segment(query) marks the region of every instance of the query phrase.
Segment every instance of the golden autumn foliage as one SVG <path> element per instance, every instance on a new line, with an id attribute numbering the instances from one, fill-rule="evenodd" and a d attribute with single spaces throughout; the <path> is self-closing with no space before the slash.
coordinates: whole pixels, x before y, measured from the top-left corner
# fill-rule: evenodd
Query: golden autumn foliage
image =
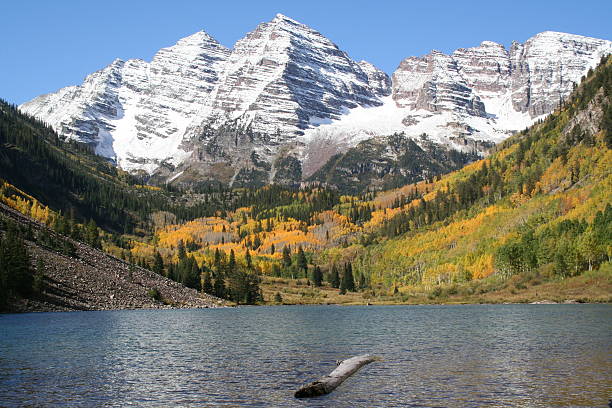
<path id="1" fill-rule="evenodd" d="M 145 185 L 135 185 L 132 187 L 139 189 L 144 189 L 152 191 L 161 191 L 161 188 L 157 186 Z"/>
<path id="2" fill-rule="evenodd" d="M 43 223 L 49 224 L 51 221 L 54 214 L 47 206 L 44 206 L 33 197 L 2 180 L 0 188 L 0 201 L 25 215 L 26 215 Z"/>
<path id="3" fill-rule="evenodd" d="M 473 279 L 480 279 L 485 278 L 493 274 L 494 270 L 494 263 L 493 255 L 489 253 L 490 254 L 483 254 L 476 259 L 472 264 L 466 265 L 466 269 L 470 272 Z"/>

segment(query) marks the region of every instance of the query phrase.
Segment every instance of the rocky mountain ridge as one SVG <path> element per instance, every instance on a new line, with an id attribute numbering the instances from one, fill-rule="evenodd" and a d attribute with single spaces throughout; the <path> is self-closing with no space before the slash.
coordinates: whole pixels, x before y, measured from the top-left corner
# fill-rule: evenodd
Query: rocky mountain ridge
<path id="1" fill-rule="evenodd" d="M 125 169 L 149 175 L 155 183 L 174 182 L 188 184 L 215 181 L 236 185 L 258 185 L 274 182 L 296 183 L 316 172 L 333 156 L 344 152 L 369 138 L 401 133 L 419 143 L 424 140 L 462 151 L 497 142 L 552 111 L 587 71 L 612 50 L 612 41 L 552 32 L 539 33 L 522 44 L 514 42 L 508 51 L 503 45 L 487 41 L 476 47 L 460 49 L 448 55 L 435 51 L 425 56 L 405 58 L 391 77 L 365 61 L 356 62 L 320 33 L 305 25 L 280 14 L 269 22 L 260 24 L 229 50 L 202 31 L 180 40 L 174 46 L 160 50 L 150 62 L 139 60 L 115 61 L 107 67 L 88 76 L 82 85 L 64 88 L 21 105 L 20 109 L 49 123 L 63 136 L 91 144 L 99 154 L 109 158 Z"/>

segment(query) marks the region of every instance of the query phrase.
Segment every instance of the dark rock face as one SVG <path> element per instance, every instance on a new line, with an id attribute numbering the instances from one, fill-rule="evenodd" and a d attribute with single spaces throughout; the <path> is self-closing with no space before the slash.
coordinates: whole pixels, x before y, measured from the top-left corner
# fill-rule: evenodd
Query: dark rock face
<path id="1" fill-rule="evenodd" d="M 391 136 L 375 138 L 361 142 L 355 147 L 350 149 L 345 153 L 334 156 L 307 180 L 333 186 L 348 194 L 357 194 L 369 190 L 388 189 L 397 187 L 460 168 L 469 162 L 478 158 L 478 154 L 468 153 L 463 153 L 437 145 L 428 141 L 424 138 L 418 141 L 407 138 L 402 134 L 396 134 Z"/>
<path id="2" fill-rule="evenodd" d="M 173 182 L 187 186 L 198 184 L 204 181 L 217 182 L 238 187 L 259 187 L 270 183 L 273 166 L 271 158 L 275 157 L 275 151 L 284 143 L 280 134 L 270 135 L 257 132 L 249 125 L 242 125 L 239 120 L 226 122 L 218 127 L 207 124 L 194 128 L 194 132 L 198 131 L 197 136 L 183 143 L 183 148 L 192 153 L 179 166 L 172 168 L 170 173 L 175 176 L 169 177 Z"/>
<path id="3" fill-rule="evenodd" d="M 275 172 L 273 182 L 277 184 L 299 186 L 302 179 L 302 169 L 301 162 L 296 158 L 292 156 L 281 156 L 276 159 L 274 163 Z"/>

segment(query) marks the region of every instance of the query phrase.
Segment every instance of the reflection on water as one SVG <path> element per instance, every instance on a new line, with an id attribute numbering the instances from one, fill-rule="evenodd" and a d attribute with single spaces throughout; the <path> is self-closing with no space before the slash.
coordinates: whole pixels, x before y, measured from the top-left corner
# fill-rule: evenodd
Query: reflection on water
<path id="1" fill-rule="evenodd" d="M 251 307 L 234 309 L 206 310 L 85 312 L 14 315 L 0 315 L 0 406 L 185 406 L 336 407 L 506 407 L 605 407 L 612 396 L 612 305 L 477 305 L 473 306 L 303 307 Z M 382 355 L 385 361 L 368 365 L 330 395 L 310 400 L 294 400 L 293 393 L 299 386 L 333 370 L 336 360 L 367 352 Z"/>

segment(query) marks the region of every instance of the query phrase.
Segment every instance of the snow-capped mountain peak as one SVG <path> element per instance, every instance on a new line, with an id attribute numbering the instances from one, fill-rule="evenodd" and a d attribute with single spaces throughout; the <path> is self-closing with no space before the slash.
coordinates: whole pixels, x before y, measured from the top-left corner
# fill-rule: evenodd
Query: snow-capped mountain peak
<path id="1" fill-rule="evenodd" d="M 182 137 L 189 123 L 207 99 L 218 79 L 230 51 L 221 45 L 203 30 L 180 40 L 174 45 L 157 52 L 150 63 L 137 59 L 125 61 L 117 59 L 105 68 L 88 76 L 81 85 L 64 88 L 54 94 L 44 95 L 24 104 L 19 108 L 49 122 L 62 135 L 94 146 L 97 153 L 117 162 L 121 167 L 130 170 L 144 170 L 151 173 L 165 161 L 180 163 L 188 153 L 181 150 Z"/>
<path id="2" fill-rule="evenodd" d="M 271 21 L 262 23 L 237 42 L 231 50 L 220 44 L 204 31 L 198 31 L 157 52 L 150 62 L 137 59 L 116 60 L 106 67 L 86 77 L 81 85 L 67 87 L 23 104 L 20 109 L 51 124 L 61 135 L 91 144 L 98 153 L 114 161 L 124 169 L 145 172 L 174 179 L 179 172 L 184 180 L 190 172 L 193 182 L 206 177 L 234 183 L 256 179 L 261 183 L 287 179 L 286 167 L 293 168 L 296 175 L 312 173 L 332 155 L 371 137 L 402 131 L 408 137 L 420 138 L 424 132 L 431 141 L 462 149 L 470 149 L 500 140 L 553 110 L 587 71 L 612 50 L 612 41 L 547 31 L 534 35 L 524 43 L 513 42 L 509 49 L 493 41 L 483 41 L 477 46 L 459 49 L 448 55 L 436 50 L 422 57 L 408 57 L 400 63 L 392 78 L 366 61 L 354 61 L 334 43 L 317 31 L 285 15 L 277 14 Z"/>
<path id="3" fill-rule="evenodd" d="M 286 22 L 291 24 L 294 25 L 302 26 L 307 28 L 309 27 L 305 25 L 283 14 L 279 13 L 277 13 L 273 19 L 272 18 L 271 23 Z"/>
<path id="4" fill-rule="evenodd" d="M 261 24 L 236 43 L 227 63 L 224 75 L 217 87 L 212 105 L 215 110 L 223 112 L 233 119 L 246 116 L 256 131 L 273 134 L 278 132 L 288 135 L 298 135 L 312 123 L 312 118 L 328 119 L 339 117 L 345 109 L 365 105 L 380 105 L 379 95 L 385 75 L 381 72 L 369 76 L 360 65 L 353 61 L 332 42 L 315 30 L 279 13 L 272 21 Z"/>

